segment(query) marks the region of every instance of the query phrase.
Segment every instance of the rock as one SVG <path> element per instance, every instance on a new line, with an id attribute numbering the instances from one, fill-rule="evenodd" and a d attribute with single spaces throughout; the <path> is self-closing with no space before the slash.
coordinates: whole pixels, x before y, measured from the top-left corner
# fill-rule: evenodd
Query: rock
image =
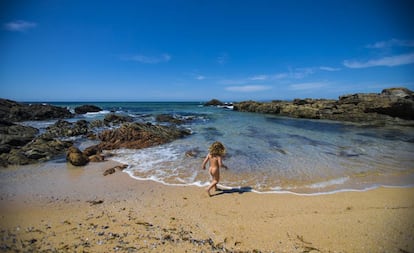
<path id="1" fill-rule="evenodd" d="M 121 124 L 127 122 L 132 122 L 133 120 L 133 118 L 129 116 L 118 115 L 113 113 L 106 115 L 104 119 L 104 125 L 106 125 L 108 126 L 112 124 Z"/>
<path id="2" fill-rule="evenodd" d="M 88 157 L 90 163 L 91 162 L 103 162 L 105 161 L 105 157 L 104 156 L 99 154 L 96 154 Z"/>
<path id="3" fill-rule="evenodd" d="M 15 147 L 22 146 L 34 139 L 34 137 L 39 133 L 38 129 L 32 127 L 19 125 L 20 124 L 15 124 L 4 120 L 0 120 L 0 153 L 4 153 L 1 152 L 2 146 L 13 146 Z"/>
<path id="4" fill-rule="evenodd" d="M 185 156 L 188 157 L 193 158 L 198 157 L 198 156 L 200 152 L 201 151 L 197 148 L 195 149 L 189 150 L 185 152 Z"/>
<path id="5" fill-rule="evenodd" d="M 140 123 L 126 123 L 117 129 L 105 130 L 99 134 L 99 136 L 101 143 L 97 145 L 97 150 L 109 150 L 123 148 L 139 149 L 166 143 L 190 134 L 189 130 L 184 130 L 173 127 L 164 126 Z"/>
<path id="6" fill-rule="evenodd" d="M 52 159 L 57 156 L 63 154 L 67 148 L 74 144 L 68 141 L 62 141 L 54 139 L 50 139 L 39 136 L 33 140 L 22 147 L 11 147 L 9 152 L 0 154 L 0 163 L 5 167 L 8 165 L 23 165 L 30 164 L 47 161 Z"/>
<path id="7" fill-rule="evenodd" d="M 217 99 L 213 99 L 209 101 L 204 104 L 204 106 L 220 106 L 224 105 L 224 103 Z"/>
<path id="8" fill-rule="evenodd" d="M 156 121 L 159 122 L 165 122 L 173 124 L 181 124 L 185 123 L 185 121 L 178 119 L 170 115 L 166 114 L 161 114 L 156 116 Z"/>
<path id="9" fill-rule="evenodd" d="M 413 92 L 405 88 L 390 88 L 382 91 L 381 94 L 371 93 L 360 93 L 340 96 L 338 100 L 314 99 L 296 99 L 291 102 L 287 101 L 274 101 L 267 103 L 261 103 L 253 101 L 246 101 L 234 104 L 234 110 L 241 111 L 276 114 L 290 117 L 316 119 L 323 119 L 364 123 L 375 125 L 393 124 L 412 125 L 411 120 L 414 120 L 414 96 Z M 410 122 L 404 122 L 404 120 L 410 120 Z"/>
<path id="10" fill-rule="evenodd" d="M 75 108 L 75 113 L 80 114 L 85 114 L 89 112 L 98 112 L 102 111 L 102 109 L 94 105 L 81 105 L 83 106 L 79 106 Z"/>
<path id="11" fill-rule="evenodd" d="M 86 165 L 89 161 L 88 157 L 82 153 L 79 149 L 73 146 L 71 147 L 70 147 L 67 153 L 66 159 L 73 165 L 76 166 L 82 166 Z"/>
<path id="12" fill-rule="evenodd" d="M 0 119 L 14 122 L 18 121 L 41 120 L 67 118 L 73 117 L 73 115 L 68 109 L 51 105 L 45 104 L 27 104 L 19 103 L 15 101 L 4 99 L 0 99 Z"/>
<path id="13" fill-rule="evenodd" d="M 401 87 L 399 88 L 394 88 L 384 89 L 381 93 L 381 95 L 395 97 L 399 98 L 410 99 L 412 100 L 414 95 L 413 91 L 410 90 L 406 88 Z"/>
<path id="14" fill-rule="evenodd" d="M 110 175 L 108 174 L 112 174 L 116 172 L 115 169 L 116 168 L 110 168 L 106 170 L 105 170 L 103 174 L 105 176 Z"/>
<path id="15" fill-rule="evenodd" d="M 84 120 L 79 120 L 75 123 L 71 123 L 67 121 L 63 120 L 58 120 L 56 123 L 48 127 L 47 126 L 46 132 L 42 135 L 48 138 L 69 137 L 74 136 L 85 135 L 89 134 L 88 122 Z"/>
<path id="16" fill-rule="evenodd" d="M 95 146 L 86 147 L 88 148 L 84 149 L 83 154 L 89 157 L 95 155 L 99 154 L 103 151 L 100 149 L 99 149 L 97 145 L 93 145 Z"/>

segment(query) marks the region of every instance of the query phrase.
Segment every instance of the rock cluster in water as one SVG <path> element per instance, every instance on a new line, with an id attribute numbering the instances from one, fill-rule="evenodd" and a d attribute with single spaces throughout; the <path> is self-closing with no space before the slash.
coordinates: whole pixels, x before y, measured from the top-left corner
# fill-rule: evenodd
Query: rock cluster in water
<path id="1" fill-rule="evenodd" d="M 252 112 L 272 114 L 298 118 L 317 119 L 322 119 L 362 123 L 372 125 L 398 124 L 405 125 L 414 125 L 414 92 L 405 88 L 391 88 L 385 89 L 379 94 L 373 93 L 362 93 L 340 96 L 338 100 L 318 99 L 295 99 L 292 101 L 277 101 L 267 102 L 245 101 L 234 104 L 234 110 L 245 112 Z"/>
<path id="2" fill-rule="evenodd" d="M 102 120 L 91 121 L 79 120 L 73 123 L 62 119 L 75 116 L 65 108 L 42 104 L 28 105 L 5 99 L 0 99 L 0 166 L 5 167 L 9 165 L 24 165 L 49 160 L 65 154 L 67 161 L 76 166 L 82 166 L 91 161 L 95 162 L 104 161 L 105 157 L 100 153 L 104 150 L 109 150 L 121 148 L 128 148 L 137 149 L 162 144 L 190 134 L 187 130 L 180 129 L 173 125 L 165 126 L 155 125 L 148 123 L 134 123 L 131 117 L 113 114 L 109 114 Z M 39 130 L 35 128 L 18 124 L 19 121 L 40 120 L 48 119 L 58 119 L 54 124 L 48 127 L 44 133 L 39 134 Z M 75 147 L 71 137 L 83 137 L 100 141 L 98 145 L 91 146 L 82 151 Z M 89 105 L 75 108 L 76 113 L 96 112 L 100 108 Z"/>

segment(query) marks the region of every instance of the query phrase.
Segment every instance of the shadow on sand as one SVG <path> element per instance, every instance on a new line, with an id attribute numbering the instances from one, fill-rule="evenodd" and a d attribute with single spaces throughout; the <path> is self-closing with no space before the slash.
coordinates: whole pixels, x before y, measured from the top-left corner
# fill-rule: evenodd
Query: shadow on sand
<path id="1" fill-rule="evenodd" d="M 253 188 L 248 186 L 247 187 L 243 187 L 227 189 L 218 189 L 218 191 L 214 194 L 211 196 L 216 196 L 224 194 L 232 194 L 236 193 L 241 194 L 248 192 L 251 192 Z"/>

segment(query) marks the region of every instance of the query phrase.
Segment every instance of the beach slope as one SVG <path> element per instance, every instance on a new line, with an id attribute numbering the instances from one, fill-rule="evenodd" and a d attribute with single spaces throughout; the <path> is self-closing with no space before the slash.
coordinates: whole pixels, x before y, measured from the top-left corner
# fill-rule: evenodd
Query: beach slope
<path id="1" fill-rule="evenodd" d="M 1 197 L 0 202 L 0 251 L 6 252 L 192 252 L 414 252 L 414 188 L 382 188 L 361 192 L 346 192 L 314 196 L 301 196 L 293 194 L 260 194 L 236 189 L 223 191 L 212 197 L 208 197 L 204 189 L 196 187 L 172 187 L 149 181 L 138 181 L 119 171 L 111 175 L 103 176 L 103 171 L 118 164 L 106 161 L 78 168 L 65 164 L 46 164 L 0 170 Z"/>

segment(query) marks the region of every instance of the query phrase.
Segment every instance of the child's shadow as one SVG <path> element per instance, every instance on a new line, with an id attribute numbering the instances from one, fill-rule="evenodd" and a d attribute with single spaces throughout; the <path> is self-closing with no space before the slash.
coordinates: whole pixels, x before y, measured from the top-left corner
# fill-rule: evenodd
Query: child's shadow
<path id="1" fill-rule="evenodd" d="M 251 192 L 253 188 L 249 186 L 244 187 L 235 188 L 227 189 L 218 189 L 216 193 L 213 195 L 211 196 L 218 196 L 224 194 L 232 194 L 236 193 L 241 194 L 248 192 Z"/>

